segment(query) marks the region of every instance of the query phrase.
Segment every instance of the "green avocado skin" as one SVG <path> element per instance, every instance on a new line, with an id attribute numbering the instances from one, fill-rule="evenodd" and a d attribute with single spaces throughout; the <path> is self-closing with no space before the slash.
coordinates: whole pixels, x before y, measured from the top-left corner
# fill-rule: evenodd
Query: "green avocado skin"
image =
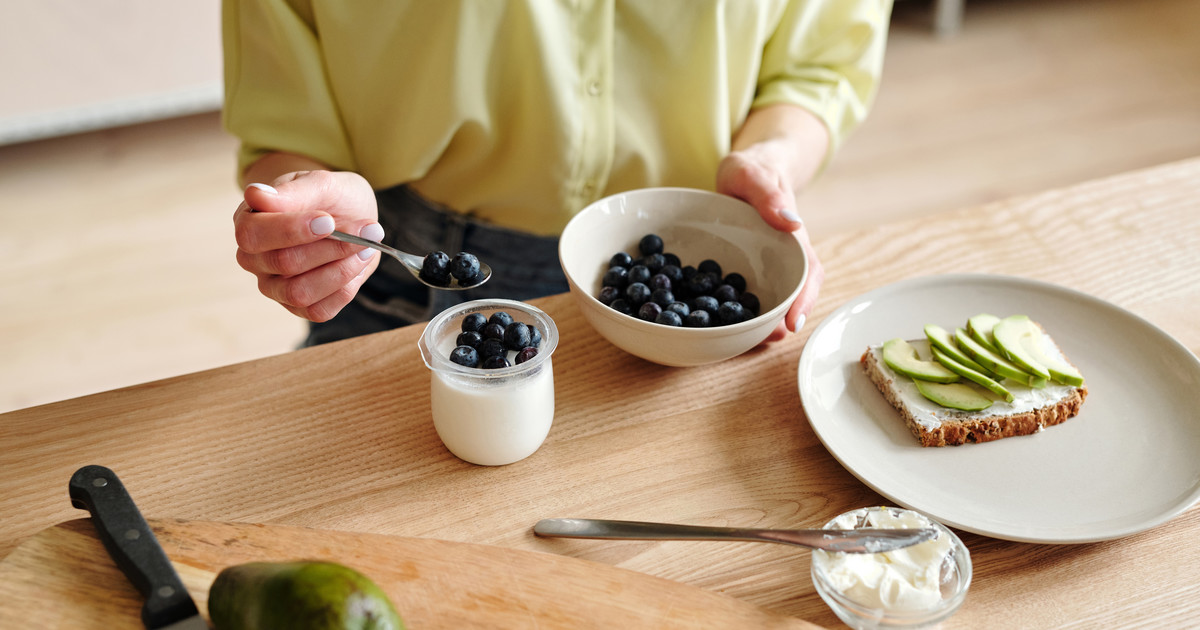
<path id="1" fill-rule="evenodd" d="M 406 627 L 385 593 L 366 576 L 348 567 L 336 563 L 317 561 L 295 561 L 291 562 L 257 562 L 231 566 L 221 571 L 210 588 L 208 603 L 209 615 L 216 630 L 402 630 Z"/>

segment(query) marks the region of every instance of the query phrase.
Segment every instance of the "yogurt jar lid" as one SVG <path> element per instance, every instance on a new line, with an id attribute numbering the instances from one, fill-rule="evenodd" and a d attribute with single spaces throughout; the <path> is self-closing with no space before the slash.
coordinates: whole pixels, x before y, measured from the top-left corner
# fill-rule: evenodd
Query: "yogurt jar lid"
<path id="1" fill-rule="evenodd" d="M 457 304 L 441 312 L 428 323 L 418 343 L 422 358 L 427 367 L 436 372 L 468 378 L 479 381 L 505 381 L 538 371 L 541 366 L 548 362 L 558 343 L 558 330 L 552 318 L 542 310 L 527 303 L 504 299 L 482 299 Z M 488 316 L 499 311 L 506 311 L 517 321 L 536 326 L 543 337 L 537 353 L 533 358 L 523 363 L 495 369 L 472 368 L 455 363 L 449 359 L 449 352 L 455 348 L 455 340 L 461 331 L 461 318 L 473 313 L 481 313 Z"/>

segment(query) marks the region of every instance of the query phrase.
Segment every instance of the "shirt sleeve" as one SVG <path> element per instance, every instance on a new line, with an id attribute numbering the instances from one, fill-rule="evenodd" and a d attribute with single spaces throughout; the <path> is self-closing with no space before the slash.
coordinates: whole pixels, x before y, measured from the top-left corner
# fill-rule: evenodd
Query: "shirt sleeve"
<path id="1" fill-rule="evenodd" d="M 830 156 L 866 116 L 877 89 L 881 74 L 892 2 L 888 0 L 792 0 L 785 9 L 778 26 L 764 48 L 753 107 L 782 103 L 798 105 L 815 114 L 830 130 Z"/>
<path id="2" fill-rule="evenodd" d="M 224 126 L 241 141 L 237 159 L 238 173 L 268 152 L 283 151 L 305 155 L 340 170 L 355 170 L 355 162 L 325 70 L 319 37 L 307 0 L 222 0 L 222 17 L 225 92 L 223 115 Z"/>

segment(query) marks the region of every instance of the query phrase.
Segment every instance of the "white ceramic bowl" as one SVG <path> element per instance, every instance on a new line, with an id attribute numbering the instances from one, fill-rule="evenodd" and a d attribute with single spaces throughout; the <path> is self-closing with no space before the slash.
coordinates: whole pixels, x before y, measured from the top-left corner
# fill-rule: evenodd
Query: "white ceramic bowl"
<path id="1" fill-rule="evenodd" d="M 803 287 L 808 271 L 806 252 L 795 235 L 772 229 L 750 205 L 728 196 L 700 190 L 677 188 L 650 188 L 613 195 L 587 206 L 571 220 L 562 234 L 559 248 L 560 260 L 573 296 L 592 327 L 615 346 L 644 359 L 667 366 L 696 366 L 732 358 L 758 345 L 776 328 Z M 696 265 L 705 258 L 717 261 L 725 273 L 738 272 L 746 278 L 749 290 L 759 296 L 761 308 L 759 316 L 737 324 L 704 328 L 672 327 L 645 321 L 613 310 L 597 299 L 603 276 L 613 255 L 623 251 L 637 257 L 640 238 L 650 233 L 662 236 L 666 251 L 678 255 L 684 265 Z"/>

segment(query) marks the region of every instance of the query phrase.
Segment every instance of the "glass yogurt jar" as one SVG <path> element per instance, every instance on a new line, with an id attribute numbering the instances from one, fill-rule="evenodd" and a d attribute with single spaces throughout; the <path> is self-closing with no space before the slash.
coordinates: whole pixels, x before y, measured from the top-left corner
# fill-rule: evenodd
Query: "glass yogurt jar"
<path id="1" fill-rule="evenodd" d="M 435 429 L 448 450 L 460 459 L 474 464 L 494 466 L 517 462 L 535 453 L 548 435 L 554 415 L 554 383 L 551 357 L 558 340 L 558 331 L 552 319 L 540 309 L 521 302 L 499 299 L 487 299 L 463 303 L 447 309 L 430 321 L 418 343 L 425 363 L 431 370 L 431 409 Z M 451 360 L 464 319 L 475 313 L 489 319 L 497 312 L 507 313 L 513 320 L 536 328 L 541 338 L 536 355 L 520 363 L 515 363 L 516 351 L 507 350 L 510 366 L 498 368 L 468 367 Z"/>

